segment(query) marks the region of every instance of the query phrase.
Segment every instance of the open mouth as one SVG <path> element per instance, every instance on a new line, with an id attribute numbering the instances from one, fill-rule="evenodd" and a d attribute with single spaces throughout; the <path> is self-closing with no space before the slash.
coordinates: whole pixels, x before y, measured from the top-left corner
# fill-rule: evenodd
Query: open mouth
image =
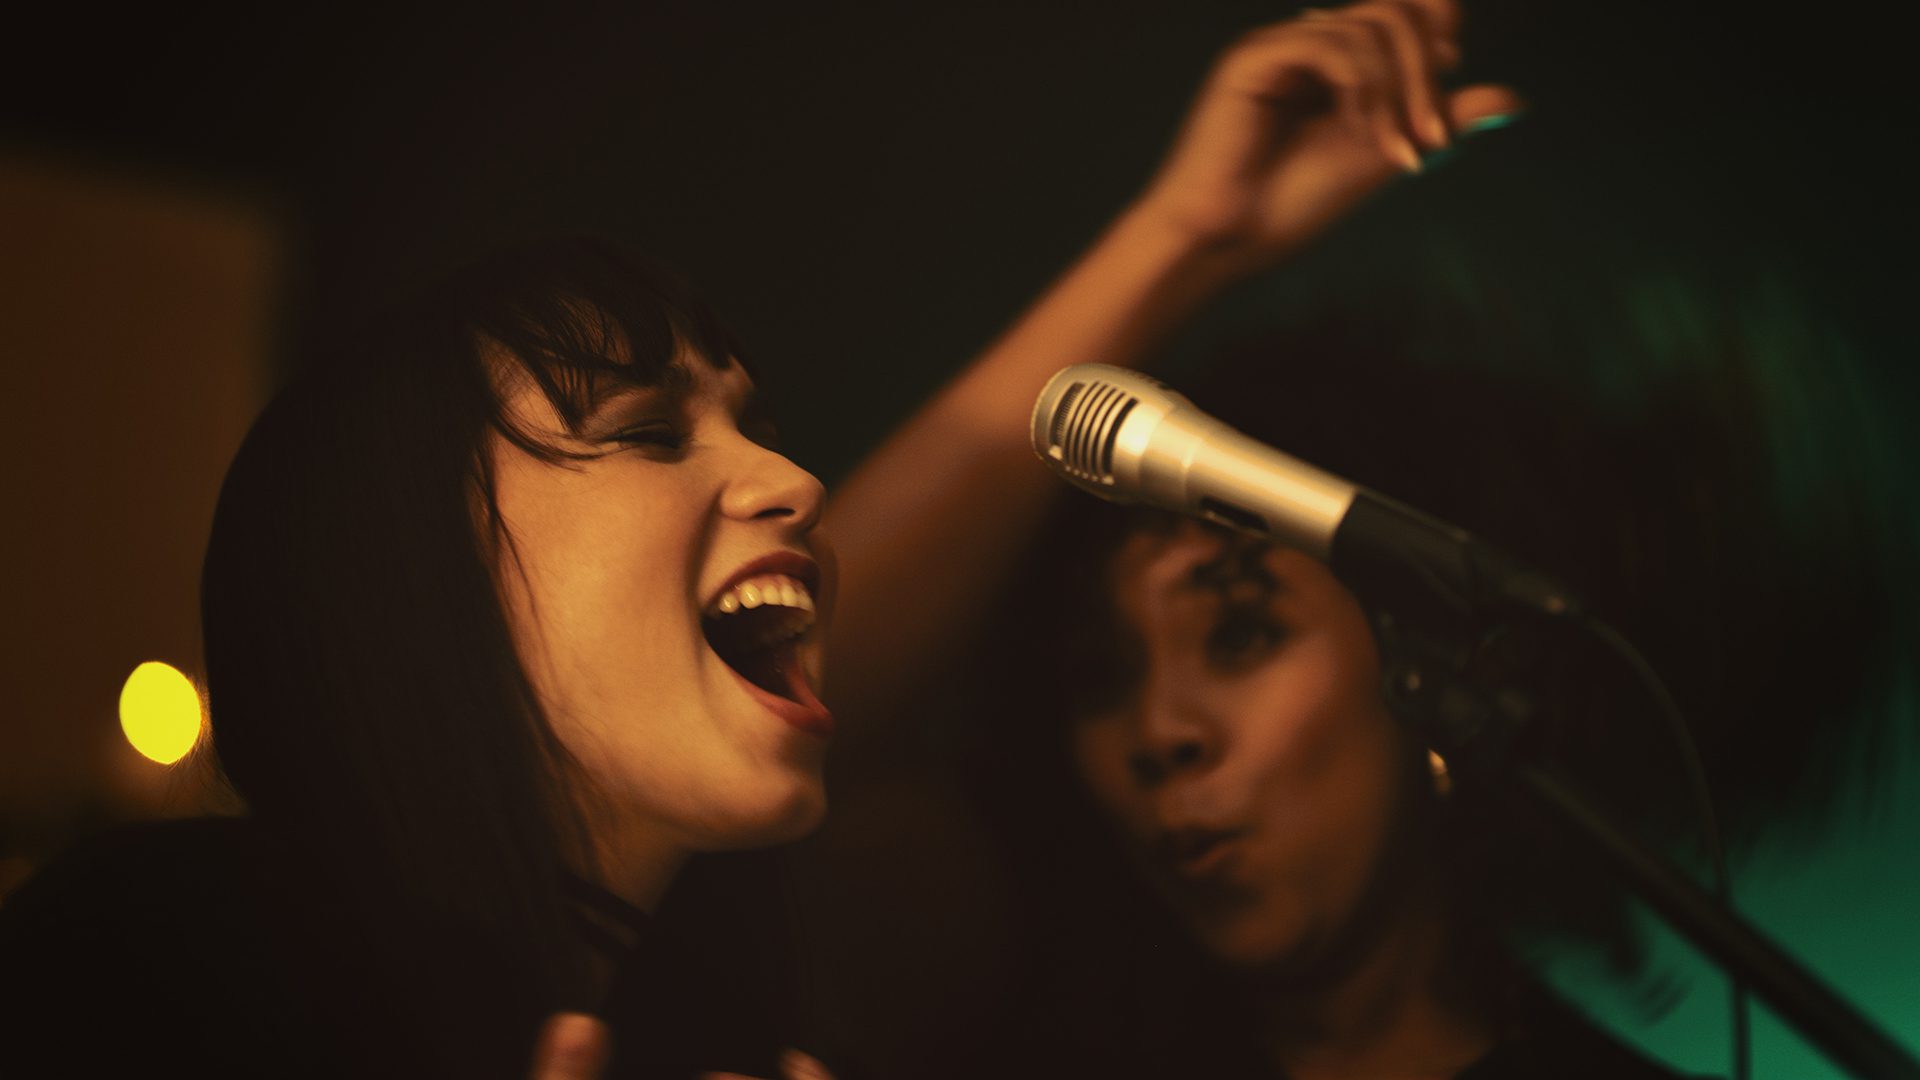
<path id="1" fill-rule="evenodd" d="M 702 628 L 709 645 L 724 662 L 754 687 L 811 711 L 825 712 L 810 684 L 799 658 L 799 647 L 816 623 L 815 601 L 811 590 L 801 579 L 785 574 L 771 573 L 749 577 L 723 592 L 702 615 Z"/>

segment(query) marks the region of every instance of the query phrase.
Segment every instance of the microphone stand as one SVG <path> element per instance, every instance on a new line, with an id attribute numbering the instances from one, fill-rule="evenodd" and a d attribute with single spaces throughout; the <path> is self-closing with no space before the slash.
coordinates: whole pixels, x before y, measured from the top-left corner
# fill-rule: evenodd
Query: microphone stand
<path id="1" fill-rule="evenodd" d="M 1904 1049 L 1752 925 L 1677 870 L 1620 831 L 1549 769 L 1522 760 L 1509 763 L 1509 776 L 1569 836 L 1585 844 L 1670 924 L 1726 971 L 1742 981 L 1829 1058 L 1854 1075 L 1871 1080 L 1912 1080 L 1920 1077 L 1920 1066 Z"/>
<path id="2" fill-rule="evenodd" d="M 1398 713 L 1413 720 L 1447 761 L 1454 776 L 1504 777 L 1568 837 L 1606 865 L 1673 927 L 1730 975 L 1740 980 L 1835 1063 L 1865 1080 L 1920 1080 L 1920 1062 L 1765 935 L 1664 858 L 1627 835 L 1549 766 L 1526 759 L 1519 737 L 1539 710 L 1530 696 L 1502 677 L 1486 679 L 1487 656 L 1503 658 L 1490 667 L 1511 670 L 1517 638 L 1505 627 L 1478 635 L 1469 649 L 1446 644 L 1437 636 L 1407 634 L 1391 615 L 1380 614 L 1375 622 L 1383 644 L 1392 643 L 1403 660 L 1387 673 L 1387 697 Z"/>

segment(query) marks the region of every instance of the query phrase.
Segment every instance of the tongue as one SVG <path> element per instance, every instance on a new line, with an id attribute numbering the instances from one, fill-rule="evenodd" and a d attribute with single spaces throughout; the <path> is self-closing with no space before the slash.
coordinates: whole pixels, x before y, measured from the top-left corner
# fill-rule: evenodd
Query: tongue
<path id="1" fill-rule="evenodd" d="M 795 649 L 791 644 L 776 650 L 777 656 L 775 670 L 782 686 L 774 691 L 813 709 L 822 710 L 824 706 L 811 687 Z"/>
<path id="2" fill-rule="evenodd" d="M 753 654 L 740 668 L 749 680 L 762 689 L 813 708 L 823 707 L 807 680 L 794 644 L 788 643 Z"/>

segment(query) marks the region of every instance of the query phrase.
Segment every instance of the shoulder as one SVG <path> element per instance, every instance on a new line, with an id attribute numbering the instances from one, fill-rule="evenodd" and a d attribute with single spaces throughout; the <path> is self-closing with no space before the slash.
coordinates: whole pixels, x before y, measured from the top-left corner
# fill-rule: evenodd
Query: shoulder
<path id="1" fill-rule="evenodd" d="M 10 921 L 20 919 L 22 912 L 41 913 L 55 900 L 66 904 L 86 898 L 98 889 L 129 885 L 140 879 L 150 879 L 157 888 L 142 891 L 157 899 L 169 894 L 157 887 L 179 886 L 191 889 L 210 872 L 220 873 L 235 865 L 253 844 L 255 829 L 249 820 L 238 818 L 199 818 L 182 820 L 145 822 L 120 826 L 79 841 L 47 863 L 0 904 L 0 915 Z"/>
<path id="2" fill-rule="evenodd" d="M 223 938 L 241 934 L 260 921 L 255 830 L 242 819 L 196 819 L 187 821 L 145 823 L 118 828 L 79 843 L 46 865 L 0 904 L 0 953 L 15 961 L 57 950 L 64 956 L 108 953 L 128 959 L 156 958 L 191 944 L 198 949 L 217 947 Z"/>

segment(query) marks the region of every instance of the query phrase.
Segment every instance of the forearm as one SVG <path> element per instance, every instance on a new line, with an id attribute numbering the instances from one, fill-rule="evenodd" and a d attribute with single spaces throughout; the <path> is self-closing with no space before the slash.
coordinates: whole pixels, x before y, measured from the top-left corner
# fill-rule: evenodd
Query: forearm
<path id="1" fill-rule="evenodd" d="M 826 521 L 844 568 L 834 623 L 832 696 L 837 710 L 855 721 L 897 710 L 912 687 L 971 634 L 1061 486 L 1034 457 L 1028 445 L 1028 417 L 1041 387 L 1060 367 L 1083 361 L 1135 366 L 1234 275 L 1227 261 L 1152 214 L 1137 211 L 1123 216 L 1002 338 L 962 372 L 872 454 L 830 500 Z"/>
<path id="2" fill-rule="evenodd" d="M 1416 0 L 1415 4 L 1362 3 L 1332 12 L 1323 10 L 1249 33 L 1226 52 L 1206 82 L 1175 146 L 1144 195 L 1014 326 L 874 453 L 829 503 L 826 520 L 845 567 L 833 634 L 833 702 L 854 722 L 898 712 L 912 689 L 973 632 L 1052 500 L 1064 490 L 1028 450 L 1028 422 L 1035 397 L 1061 367 L 1089 361 L 1136 367 L 1204 302 L 1232 279 L 1286 258 L 1375 190 L 1416 163 L 1419 148 L 1440 149 L 1449 130 L 1513 105 L 1512 93 L 1492 87 L 1443 92 L 1435 79 L 1458 60 L 1453 0 Z"/>

